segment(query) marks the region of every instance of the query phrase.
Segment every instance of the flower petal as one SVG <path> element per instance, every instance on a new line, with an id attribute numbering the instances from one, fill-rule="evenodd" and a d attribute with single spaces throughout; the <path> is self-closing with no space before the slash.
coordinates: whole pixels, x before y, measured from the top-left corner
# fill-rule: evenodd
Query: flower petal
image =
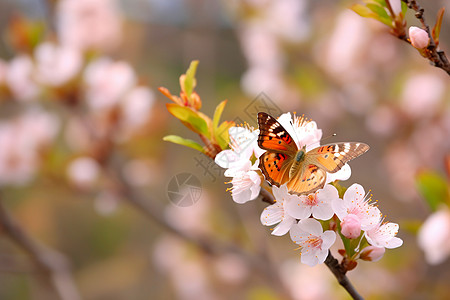
<path id="1" fill-rule="evenodd" d="M 300 196 L 292 195 L 286 202 L 285 204 L 286 212 L 291 216 L 297 219 L 304 219 L 308 218 L 311 214 L 311 207 L 303 204 L 302 197 L 306 197 L 304 196 Z"/>
<path id="2" fill-rule="evenodd" d="M 278 202 L 265 208 L 262 213 L 260 219 L 262 224 L 268 226 L 270 226 L 279 223 L 283 219 L 284 213 L 283 204 Z"/>
<path id="3" fill-rule="evenodd" d="M 280 236 L 284 235 L 289 231 L 292 226 L 296 221 L 295 219 L 289 216 L 285 216 L 285 217 L 273 230 L 271 234 L 273 235 Z"/>
<path id="4" fill-rule="evenodd" d="M 304 231 L 316 236 L 320 236 L 323 232 L 323 230 L 322 226 L 319 221 L 316 220 L 311 218 L 307 218 L 309 219 L 306 219 L 299 221 L 298 226 Z"/>
<path id="5" fill-rule="evenodd" d="M 313 207 L 312 212 L 313 217 L 317 219 L 324 220 L 329 220 L 334 214 L 334 212 L 330 204 L 328 203 L 325 205 L 317 206 Z"/>
<path id="6" fill-rule="evenodd" d="M 335 232 L 331 230 L 327 230 L 321 235 L 322 241 L 322 249 L 329 249 L 334 243 L 336 239 L 336 234 Z"/>

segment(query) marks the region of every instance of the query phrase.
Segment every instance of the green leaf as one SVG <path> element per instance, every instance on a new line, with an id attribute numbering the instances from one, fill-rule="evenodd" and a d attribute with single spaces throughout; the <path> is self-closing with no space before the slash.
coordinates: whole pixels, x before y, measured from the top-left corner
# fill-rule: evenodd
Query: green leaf
<path id="1" fill-rule="evenodd" d="M 439 38 L 442 22 L 443 16 L 445 11 L 445 7 L 442 7 L 439 11 L 437 15 L 437 18 L 436 23 L 432 30 L 432 35 L 437 45 L 438 43 L 439 45 Z"/>
<path id="2" fill-rule="evenodd" d="M 386 1 L 388 0 L 374 0 L 370 1 L 366 1 L 366 3 L 375 3 L 382 7 L 386 7 L 387 9 L 387 6 Z"/>
<path id="3" fill-rule="evenodd" d="M 215 137 L 217 142 L 221 148 L 221 149 L 225 149 L 228 148 L 229 142 L 229 128 L 235 125 L 234 122 L 230 121 L 224 121 L 215 131 Z"/>
<path id="4" fill-rule="evenodd" d="M 369 4 L 371 3 L 367 4 L 367 8 L 368 8 L 376 15 L 372 17 L 387 25 L 391 27 L 393 26 L 391 17 L 389 16 L 386 10 L 382 7 L 376 4 Z"/>
<path id="5" fill-rule="evenodd" d="M 164 139 L 162 140 L 166 141 L 181 145 L 194 149 L 203 153 L 204 153 L 204 149 L 201 145 L 196 142 L 192 140 L 183 138 L 179 136 L 173 135 L 169 135 L 162 138 Z"/>
<path id="6" fill-rule="evenodd" d="M 188 98 L 189 98 L 193 91 L 196 85 L 196 80 L 195 76 L 197 67 L 199 62 L 198 60 L 195 60 L 191 62 L 189 67 L 187 71 L 186 70 L 186 75 L 184 79 L 184 90 Z"/>
<path id="7" fill-rule="evenodd" d="M 227 100 L 225 100 L 218 104 L 215 110 L 213 118 L 213 128 L 215 129 L 218 127 L 220 119 L 224 109 L 227 102 Z"/>
<path id="8" fill-rule="evenodd" d="M 408 8 L 407 4 L 405 2 L 401 1 L 401 11 L 403 15 L 404 16 L 405 16 Z"/>
<path id="9" fill-rule="evenodd" d="M 357 13 L 359 15 L 363 17 L 370 18 L 368 17 L 373 17 L 373 13 L 370 9 L 363 5 L 359 4 L 355 4 L 351 6 L 350 9 Z"/>
<path id="10" fill-rule="evenodd" d="M 352 10 L 361 16 L 367 18 L 372 18 L 377 20 L 390 27 L 393 27 L 392 21 L 385 10 L 381 7 L 378 5 L 371 3 L 367 3 L 367 7 L 363 5 L 359 4 L 355 4 L 350 7 L 351 11 Z"/>
<path id="11" fill-rule="evenodd" d="M 417 188 L 428 204 L 431 210 L 435 211 L 441 203 L 445 203 L 448 199 L 448 185 L 445 179 L 440 175 L 434 172 L 430 171 L 424 171 L 419 173 L 416 177 L 416 184 Z"/>
<path id="12" fill-rule="evenodd" d="M 166 106 L 169 112 L 175 117 L 182 121 L 184 125 L 193 131 L 197 133 L 205 135 L 208 138 L 210 138 L 210 133 L 208 129 L 207 123 L 199 114 L 188 107 L 183 106 L 173 103 L 167 103 Z"/>

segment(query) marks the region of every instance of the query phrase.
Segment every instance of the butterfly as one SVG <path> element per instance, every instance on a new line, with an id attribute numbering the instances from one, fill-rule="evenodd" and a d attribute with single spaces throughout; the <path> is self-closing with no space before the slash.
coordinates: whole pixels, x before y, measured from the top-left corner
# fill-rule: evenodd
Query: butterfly
<path id="1" fill-rule="evenodd" d="M 286 130 L 275 118 L 264 112 L 258 112 L 258 123 L 260 132 L 258 138 L 258 146 L 267 151 L 261 155 L 260 159 L 259 166 L 267 181 L 273 185 L 280 186 L 286 183 L 289 192 L 297 195 L 308 194 L 312 193 L 324 187 L 326 179 L 326 172 L 333 173 L 338 171 L 349 161 L 361 155 L 370 149 L 367 144 L 351 142 L 328 144 L 306 151 L 306 145 L 299 149 L 293 138 Z M 301 122 L 306 122 L 303 118 Z"/>

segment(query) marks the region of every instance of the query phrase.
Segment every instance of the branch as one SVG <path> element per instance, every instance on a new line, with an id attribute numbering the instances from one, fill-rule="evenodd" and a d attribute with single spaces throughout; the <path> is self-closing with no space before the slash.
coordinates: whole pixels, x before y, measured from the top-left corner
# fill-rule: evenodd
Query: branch
<path id="1" fill-rule="evenodd" d="M 358 300 L 362 300 L 363 298 L 356 290 L 349 280 L 347 276 L 344 274 L 346 274 L 346 270 L 340 265 L 337 259 L 332 256 L 331 252 L 329 252 L 327 257 L 324 263 L 326 264 L 326 265 L 334 275 L 338 281 L 341 286 L 350 294 L 353 299 Z"/>
<path id="2" fill-rule="evenodd" d="M 430 39 L 430 42 L 427 48 L 427 53 L 428 57 L 427 57 L 434 66 L 443 69 L 450 76 L 450 64 L 448 60 L 444 51 L 443 50 L 439 50 L 433 37 L 430 31 L 430 27 L 426 22 L 424 14 L 424 9 L 418 4 L 416 0 L 401 0 L 411 9 L 415 10 L 415 17 L 419 20 L 422 25 L 423 29 L 427 32 Z M 411 42 L 405 38 L 403 39 L 409 43 Z"/>
<path id="3" fill-rule="evenodd" d="M 212 256 L 216 256 L 227 253 L 231 253 L 240 256 L 248 265 L 248 266 L 263 276 L 267 278 L 267 280 L 272 286 L 282 297 L 282 299 L 292 299 L 292 297 L 285 287 L 279 276 L 278 271 L 269 265 L 264 257 L 256 256 L 243 250 L 242 248 L 234 244 L 225 242 L 217 239 L 211 236 L 206 236 L 200 237 L 181 230 L 176 227 L 165 219 L 162 213 L 163 209 L 157 205 L 154 199 L 144 198 L 131 187 L 120 171 L 123 168 L 117 166 L 110 166 L 109 170 L 111 178 L 115 179 L 123 196 L 130 205 L 149 219 L 155 222 L 166 230 L 184 240 L 195 245 L 205 253 Z"/>
<path id="4" fill-rule="evenodd" d="M 66 258 L 61 254 L 41 244 L 28 235 L 20 225 L 9 213 L 0 198 L 0 228 L 1 232 L 8 236 L 12 241 L 28 254 L 44 277 L 48 285 L 52 287 L 61 300 L 80 300 L 81 298 L 71 275 L 69 265 Z"/>
<path id="5" fill-rule="evenodd" d="M 363 300 L 362 296 L 358 293 L 345 274 L 346 274 L 346 269 L 339 263 L 337 259 L 333 257 L 330 251 L 329 251 L 328 255 L 324 263 L 325 263 L 330 270 L 336 278 L 341 286 L 351 295 L 353 299 L 358 300 Z M 271 194 L 267 191 L 265 189 L 261 189 L 260 195 L 262 196 L 262 201 L 274 204 L 275 200 Z"/>

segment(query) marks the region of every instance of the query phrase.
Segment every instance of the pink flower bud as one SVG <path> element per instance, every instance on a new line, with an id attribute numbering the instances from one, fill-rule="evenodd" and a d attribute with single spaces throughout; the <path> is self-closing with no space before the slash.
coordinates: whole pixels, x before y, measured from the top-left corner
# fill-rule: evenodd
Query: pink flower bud
<path id="1" fill-rule="evenodd" d="M 363 250 L 360 254 L 360 259 L 367 261 L 371 261 L 375 262 L 381 259 L 383 256 L 385 252 L 385 248 L 383 247 L 382 247 L 369 246 L 363 249 Z"/>
<path id="2" fill-rule="evenodd" d="M 359 237 L 361 232 L 361 224 L 360 220 L 356 215 L 352 214 L 348 214 L 343 220 L 341 223 L 341 233 L 346 237 L 352 239 Z"/>
<path id="3" fill-rule="evenodd" d="M 427 47 L 429 43 L 430 40 L 427 32 L 424 30 L 420 28 L 413 26 L 412 25 L 409 29 L 409 36 L 412 46 L 416 48 L 417 49 L 423 49 Z"/>

